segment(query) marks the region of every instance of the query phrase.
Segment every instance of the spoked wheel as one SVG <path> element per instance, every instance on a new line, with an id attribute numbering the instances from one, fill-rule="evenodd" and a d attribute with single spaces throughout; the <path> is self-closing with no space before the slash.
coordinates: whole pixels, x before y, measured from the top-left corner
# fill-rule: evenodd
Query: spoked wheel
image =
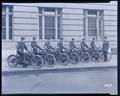
<path id="1" fill-rule="evenodd" d="M 50 54 L 48 54 L 46 58 L 46 62 L 45 62 L 48 68 L 49 67 L 53 67 L 56 63 L 56 57 L 55 59 L 54 55 Z"/>
<path id="2" fill-rule="evenodd" d="M 94 52 L 91 56 L 92 61 L 96 62 L 100 62 L 101 58 L 101 54 L 97 52 Z"/>
<path id="3" fill-rule="evenodd" d="M 88 63 L 90 60 L 90 56 L 88 52 L 84 52 L 83 51 L 82 56 L 81 58 L 83 62 Z"/>
<path id="4" fill-rule="evenodd" d="M 10 67 L 16 67 L 18 62 L 18 60 L 16 56 L 17 55 L 11 55 L 7 58 L 7 62 Z"/>
<path id="5" fill-rule="evenodd" d="M 41 56 L 37 55 L 33 56 L 35 57 L 32 57 L 31 63 L 33 68 L 37 69 L 41 68 L 43 64 L 43 60 Z"/>
<path id="6" fill-rule="evenodd" d="M 63 65 L 67 65 L 69 61 L 69 58 L 67 54 L 65 53 L 61 53 L 60 58 L 60 64 Z"/>
<path id="7" fill-rule="evenodd" d="M 71 53 L 71 55 L 70 60 L 72 64 L 77 64 L 79 61 L 79 55 L 76 53 Z"/>

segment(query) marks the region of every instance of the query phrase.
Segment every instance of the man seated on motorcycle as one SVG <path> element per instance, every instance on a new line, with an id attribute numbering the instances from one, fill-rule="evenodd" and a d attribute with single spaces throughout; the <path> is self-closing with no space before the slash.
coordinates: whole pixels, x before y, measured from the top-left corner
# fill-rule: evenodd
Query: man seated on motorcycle
<path id="1" fill-rule="evenodd" d="M 63 45 L 63 38 L 61 38 L 57 45 L 58 49 L 58 50 L 61 54 L 63 52 L 63 48 L 64 50 L 65 48 Z"/>
<path id="2" fill-rule="evenodd" d="M 36 37 L 33 37 L 33 41 L 31 42 L 31 46 L 35 55 L 37 55 L 39 53 L 38 49 L 41 50 L 43 49 L 39 47 L 36 40 Z"/>
<path id="3" fill-rule="evenodd" d="M 105 37 L 103 42 L 102 49 L 104 57 L 104 61 L 107 61 L 108 56 L 107 55 L 109 48 L 109 42 L 107 41 L 107 37 Z"/>
<path id="4" fill-rule="evenodd" d="M 75 51 L 73 50 L 78 49 L 75 45 L 75 40 L 74 42 L 75 39 L 73 37 L 69 44 L 70 48 L 70 51 Z"/>
<path id="5" fill-rule="evenodd" d="M 54 49 L 51 45 L 49 39 L 50 41 L 49 37 L 45 43 L 44 47 L 47 53 L 50 53 L 52 49 L 53 51 Z"/>
<path id="6" fill-rule="evenodd" d="M 17 44 L 17 53 L 20 57 L 21 59 L 25 61 L 24 58 L 25 54 L 24 56 L 24 50 L 28 51 L 29 52 L 26 45 L 24 41 L 25 38 L 23 37 L 21 37 L 21 42 L 20 40 Z M 21 62 L 24 68 L 25 67 L 27 66 L 26 63 L 22 62 Z"/>
<path id="7" fill-rule="evenodd" d="M 90 44 L 91 48 L 91 50 L 93 53 L 96 49 L 97 48 L 95 44 L 95 38 L 92 38 L 92 40 Z"/>
<path id="8" fill-rule="evenodd" d="M 88 47 L 89 48 L 85 41 L 85 38 L 83 38 L 81 44 L 81 49 L 83 52 L 88 51 Z"/>

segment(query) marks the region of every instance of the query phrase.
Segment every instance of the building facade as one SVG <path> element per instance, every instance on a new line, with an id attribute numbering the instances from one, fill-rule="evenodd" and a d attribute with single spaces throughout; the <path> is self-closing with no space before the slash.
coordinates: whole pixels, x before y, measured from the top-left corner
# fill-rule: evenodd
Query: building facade
<path id="1" fill-rule="evenodd" d="M 12 50 L 16 49 L 16 43 L 21 40 L 20 39 L 22 36 L 25 37 L 25 41 L 28 47 L 30 48 L 30 42 L 32 41 L 32 37 L 37 37 L 38 44 L 43 48 L 46 39 L 49 38 L 53 46 L 56 47 L 56 45 L 60 38 L 63 37 L 64 39 L 64 44 L 66 47 L 70 47 L 68 45 L 71 38 L 75 38 L 76 44 L 79 48 L 82 38 L 86 38 L 86 42 L 89 44 L 92 38 L 95 37 L 96 39 L 96 43 L 97 47 L 102 46 L 104 36 L 107 36 L 110 43 L 111 50 L 113 54 L 117 54 L 117 1 L 112 1 L 109 3 L 25 3 L 3 3 L 2 6 L 2 50 L 12 49 Z"/>

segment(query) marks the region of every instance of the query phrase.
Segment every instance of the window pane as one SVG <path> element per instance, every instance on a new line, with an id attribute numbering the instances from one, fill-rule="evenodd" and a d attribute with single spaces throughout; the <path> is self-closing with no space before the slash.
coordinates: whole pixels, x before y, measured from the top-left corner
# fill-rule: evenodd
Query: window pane
<path id="1" fill-rule="evenodd" d="M 11 6 L 9 6 L 9 13 L 12 13 L 13 7 Z"/>
<path id="2" fill-rule="evenodd" d="M 6 27 L 6 15 L 2 15 L 2 27 Z"/>
<path id="3" fill-rule="evenodd" d="M 44 8 L 44 11 L 47 12 L 55 12 L 55 9 L 53 8 Z"/>
<path id="4" fill-rule="evenodd" d="M 39 14 L 42 14 L 42 8 L 39 8 Z"/>
<path id="5" fill-rule="evenodd" d="M 9 38 L 11 41 L 12 37 L 12 28 L 9 28 Z"/>
<path id="6" fill-rule="evenodd" d="M 6 39 L 6 28 L 2 28 L 2 39 Z"/>
<path id="7" fill-rule="evenodd" d="M 83 26 L 84 32 L 83 30 L 83 35 L 86 36 L 86 21 L 85 23 L 86 19 L 84 16 L 83 21 Z"/>
<path id="8" fill-rule="evenodd" d="M 4 6 L 2 6 L 2 14 L 6 14 L 6 7 Z"/>
<path id="9" fill-rule="evenodd" d="M 60 28 L 57 29 L 58 35 L 58 39 L 62 38 L 61 37 L 60 32 Z"/>
<path id="10" fill-rule="evenodd" d="M 9 27 L 12 27 L 12 15 L 9 15 Z"/>
<path id="11" fill-rule="evenodd" d="M 45 39 L 50 38 L 51 39 L 55 39 L 55 16 L 45 16 Z"/>
<path id="12" fill-rule="evenodd" d="M 88 10 L 88 15 L 97 15 L 97 11 L 93 10 Z"/>
<path id="13" fill-rule="evenodd" d="M 97 31 L 96 22 L 97 22 L 95 17 L 88 17 L 88 36 L 97 36 Z"/>
<path id="14" fill-rule="evenodd" d="M 39 16 L 39 39 L 42 39 L 42 16 Z"/>
<path id="15" fill-rule="evenodd" d="M 59 14 L 60 15 L 62 11 L 60 10 L 62 9 L 57 9 L 57 14 Z"/>

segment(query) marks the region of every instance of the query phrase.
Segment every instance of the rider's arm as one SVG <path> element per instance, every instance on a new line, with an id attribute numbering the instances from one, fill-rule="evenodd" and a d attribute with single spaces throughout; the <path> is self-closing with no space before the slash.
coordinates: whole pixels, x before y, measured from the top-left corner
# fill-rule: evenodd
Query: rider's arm
<path id="1" fill-rule="evenodd" d="M 26 45 L 25 44 L 24 42 L 24 48 L 27 52 L 28 50 L 28 49 Z"/>

